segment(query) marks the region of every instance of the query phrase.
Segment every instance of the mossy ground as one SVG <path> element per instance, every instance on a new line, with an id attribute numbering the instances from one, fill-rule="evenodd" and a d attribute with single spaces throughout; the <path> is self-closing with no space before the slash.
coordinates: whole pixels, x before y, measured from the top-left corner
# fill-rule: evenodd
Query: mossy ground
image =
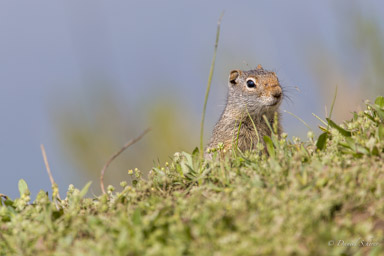
<path id="1" fill-rule="evenodd" d="M 121 189 L 108 188 L 108 194 L 93 198 L 84 198 L 88 187 L 80 191 L 71 185 L 64 200 L 59 200 L 55 191 L 53 199 L 42 190 L 32 203 L 27 186 L 22 180 L 19 185 L 21 196 L 16 200 L 2 198 L 0 209 L 0 255 L 384 255 L 384 99 L 379 97 L 374 104 L 369 104 L 366 110 L 355 114 L 353 118 L 340 126 L 328 119 L 321 128 L 324 132 L 317 141 L 309 131 L 307 142 L 295 138 L 291 141 L 275 136 L 266 139 L 268 155 L 264 151 L 243 153 L 234 151 L 223 158 L 219 148 L 212 160 L 201 160 L 197 151 L 191 154 L 177 152 L 172 161 L 162 167 L 154 167 L 147 179 L 142 179 L 139 170 L 131 171 L 134 186 L 122 181 Z"/>

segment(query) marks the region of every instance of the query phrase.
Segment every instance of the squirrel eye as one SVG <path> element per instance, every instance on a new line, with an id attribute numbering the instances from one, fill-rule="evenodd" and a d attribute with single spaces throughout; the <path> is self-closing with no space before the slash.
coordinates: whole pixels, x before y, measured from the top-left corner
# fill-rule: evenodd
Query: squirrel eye
<path id="1" fill-rule="evenodd" d="M 248 80 L 247 83 L 247 87 L 250 88 L 255 88 L 256 86 L 256 85 L 253 80 Z"/>

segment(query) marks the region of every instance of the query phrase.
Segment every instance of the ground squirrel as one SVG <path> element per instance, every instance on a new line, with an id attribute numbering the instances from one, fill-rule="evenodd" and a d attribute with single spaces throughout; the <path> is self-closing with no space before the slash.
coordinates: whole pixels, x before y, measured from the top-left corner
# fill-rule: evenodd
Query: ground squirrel
<path id="1" fill-rule="evenodd" d="M 264 114 L 272 127 L 275 122 L 275 114 L 277 111 L 277 119 L 281 119 L 278 110 L 283 98 L 283 92 L 278 79 L 275 73 L 263 69 L 259 64 L 256 69 L 247 71 L 233 70 L 230 72 L 228 85 L 229 89 L 225 108 L 219 120 L 214 128 L 212 137 L 207 149 L 216 148 L 221 142 L 226 150 L 231 149 L 234 144 L 237 144 L 238 148 L 243 151 L 254 149 L 258 142 L 258 138 L 262 142 L 265 135 L 271 136 L 271 131 L 263 117 Z M 279 121 L 278 124 L 278 134 L 281 134 L 282 129 Z"/>

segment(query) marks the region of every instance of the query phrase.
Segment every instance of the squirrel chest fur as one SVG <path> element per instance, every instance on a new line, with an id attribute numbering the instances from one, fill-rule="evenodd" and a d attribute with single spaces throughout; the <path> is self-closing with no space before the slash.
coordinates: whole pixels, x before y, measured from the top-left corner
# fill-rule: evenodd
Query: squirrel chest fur
<path id="1" fill-rule="evenodd" d="M 259 65 L 256 69 L 247 71 L 235 70 L 230 72 L 228 84 L 229 88 L 226 105 L 224 110 L 219 120 L 214 128 L 212 137 L 207 148 L 213 148 L 217 147 L 219 143 L 223 143 L 225 149 L 231 149 L 235 144 L 241 151 L 251 150 L 255 148 L 259 141 L 262 142 L 265 135 L 271 136 L 271 132 L 263 116 L 265 115 L 271 126 L 278 121 L 278 133 L 280 136 L 282 129 L 279 121 L 280 115 L 278 109 L 282 101 L 283 93 L 278 79 L 275 73 L 265 70 Z M 275 120 L 275 113 L 277 112 L 277 120 Z"/>

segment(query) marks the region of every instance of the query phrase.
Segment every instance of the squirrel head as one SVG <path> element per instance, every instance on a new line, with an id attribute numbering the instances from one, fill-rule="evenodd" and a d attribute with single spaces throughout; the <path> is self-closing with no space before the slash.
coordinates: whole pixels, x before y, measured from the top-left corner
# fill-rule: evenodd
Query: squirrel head
<path id="1" fill-rule="evenodd" d="M 228 103 L 234 112 L 238 110 L 242 113 L 246 113 L 247 109 L 252 116 L 258 115 L 262 116 L 264 114 L 268 116 L 276 111 L 282 102 L 283 94 L 279 81 L 275 73 L 264 69 L 259 64 L 256 69 L 247 71 L 235 70 L 231 70 L 229 77 L 229 86 Z"/>

